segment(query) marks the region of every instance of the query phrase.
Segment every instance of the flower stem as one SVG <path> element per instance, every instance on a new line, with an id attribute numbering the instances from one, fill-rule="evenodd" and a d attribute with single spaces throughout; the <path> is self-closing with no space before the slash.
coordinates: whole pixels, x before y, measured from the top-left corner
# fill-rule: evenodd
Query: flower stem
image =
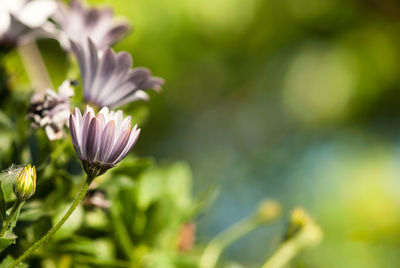
<path id="1" fill-rule="evenodd" d="M 279 203 L 272 201 L 262 201 L 255 213 L 241 220 L 228 228 L 221 233 L 216 236 L 206 247 L 200 259 L 200 268 L 214 268 L 217 264 L 219 258 L 224 249 L 233 243 L 259 227 L 263 225 L 269 224 L 278 218 L 280 214 L 281 210 Z"/>
<path id="2" fill-rule="evenodd" d="M 68 219 L 75 209 L 79 204 L 85 195 L 87 191 L 90 184 L 94 178 L 89 176 L 87 176 L 85 180 L 82 184 L 79 191 L 75 197 L 70 207 L 66 213 L 57 224 L 50 229 L 41 239 L 36 242 L 19 257 L 9 268 L 17 267 L 20 263 L 28 257 L 38 248 L 46 243 L 66 221 Z"/>
<path id="3" fill-rule="evenodd" d="M 323 239 L 323 234 L 321 228 L 308 216 L 304 210 L 298 208 L 292 212 L 292 219 L 287 231 L 286 236 L 289 234 L 287 238 L 280 246 L 276 251 L 264 264 L 261 268 L 279 268 L 286 267 L 289 262 L 301 251 L 306 248 L 318 245 Z M 296 229 L 301 228 L 294 233 L 288 232 L 293 225 Z"/>
<path id="4" fill-rule="evenodd" d="M 217 263 L 220 256 L 223 250 L 228 246 L 240 238 L 244 236 L 249 233 L 255 229 L 260 225 L 260 221 L 255 217 L 250 217 L 242 220 L 238 222 L 221 233 L 214 238 L 206 247 L 200 260 L 200 268 L 214 268 Z"/>
<path id="5" fill-rule="evenodd" d="M 54 88 L 51 81 L 48 71 L 41 55 L 38 47 L 35 42 L 31 42 L 17 47 L 20 56 L 25 69 L 28 75 L 30 81 L 32 85 L 36 92 L 44 91 L 48 88 Z"/>
<path id="6" fill-rule="evenodd" d="M 18 198 L 17 198 L 10 213 L 6 219 L 3 223 L 2 228 L 0 233 L 0 237 L 3 237 L 5 234 L 12 219 L 14 215 L 18 209 L 18 208 L 22 202 L 22 199 Z"/>
<path id="7" fill-rule="evenodd" d="M 289 241 L 282 243 L 280 247 L 277 250 L 268 260 L 262 267 L 263 268 L 279 268 L 283 267 L 295 256 L 296 256 L 299 251 L 299 247 L 298 246 L 294 241 L 290 240 Z"/>

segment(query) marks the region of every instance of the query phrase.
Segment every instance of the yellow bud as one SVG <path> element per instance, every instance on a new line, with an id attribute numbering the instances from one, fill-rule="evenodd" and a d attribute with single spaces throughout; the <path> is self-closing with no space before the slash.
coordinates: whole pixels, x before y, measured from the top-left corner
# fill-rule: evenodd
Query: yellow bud
<path id="1" fill-rule="evenodd" d="M 307 246 L 314 245 L 320 243 L 323 237 L 322 229 L 317 225 L 314 221 L 303 208 L 299 207 L 292 211 L 289 225 L 285 236 L 285 240 L 289 239 L 293 239 L 295 237 L 299 244 L 303 244 Z"/>
<path id="2" fill-rule="evenodd" d="M 271 200 L 265 200 L 263 201 L 262 201 L 258 208 L 257 213 L 257 217 L 264 222 L 268 222 L 275 219 L 279 217 L 281 213 L 281 206 L 277 201 Z"/>
<path id="3" fill-rule="evenodd" d="M 308 214 L 307 213 L 303 208 L 299 207 L 298 207 L 294 209 L 291 215 L 291 223 L 297 226 L 302 227 L 304 226 L 311 221 L 312 221 Z"/>
<path id="4" fill-rule="evenodd" d="M 14 192 L 17 197 L 17 198 L 25 200 L 30 198 L 34 193 L 36 188 L 36 170 L 35 166 L 31 166 L 29 163 L 25 168 L 22 169 L 15 181 L 13 187 Z"/>

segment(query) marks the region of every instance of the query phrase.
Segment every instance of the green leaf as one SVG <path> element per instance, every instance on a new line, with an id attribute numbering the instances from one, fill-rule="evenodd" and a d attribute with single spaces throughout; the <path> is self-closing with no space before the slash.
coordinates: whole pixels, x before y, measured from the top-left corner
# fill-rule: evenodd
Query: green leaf
<path id="1" fill-rule="evenodd" d="M 113 241 L 110 239 L 88 239 L 81 237 L 74 237 L 72 242 L 68 242 L 60 244 L 57 248 L 58 251 L 63 253 L 66 252 L 72 252 L 81 254 L 90 255 L 94 257 L 99 260 L 111 260 L 115 259 L 115 247 Z"/>
<path id="2" fill-rule="evenodd" d="M 191 204 L 191 186 L 192 176 L 190 168 L 188 164 L 184 162 L 178 162 L 168 167 L 166 174 L 167 176 L 167 181 L 165 181 L 166 185 L 166 189 L 168 193 L 171 198 L 179 208 L 183 209 L 189 207 Z"/>
<path id="3" fill-rule="evenodd" d="M 6 218 L 6 203 L 3 189 L 1 180 L 0 183 L 0 213 L 1 219 L 3 222 Z"/>
<path id="4" fill-rule="evenodd" d="M 154 202 L 160 199 L 166 195 L 170 197 L 179 208 L 183 209 L 189 207 L 191 203 L 191 185 L 192 175 L 189 166 L 184 162 L 179 162 L 163 167 L 153 167 L 149 169 L 140 177 L 138 185 L 138 205 L 141 209 L 145 210 Z"/>
<path id="5" fill-rule="evenodd" d="M 11 129 L 13 128 L 13 123 L 10 119 L 4 112 L 0 111 L 0 125 L 4 127 L 8 127 L 6 128 Z"/>
<path id="6" fill-rule="evenodd" d="M 153 164 L 153 160 L 150 158 L 140 158 L 140 159 L 132 157 L 133 156 L 129 156 L 123 161 L 119 165 L 117 169 L 112 170 L 114 176 L 115 175 L 126 175 L 130 177 L 130 178 L 134 180 L 138 178 L 141 174 Z"/>
<path id="7" fill-rule="evenodd" d="M 11 220 L 9 229 L 8 229 L 6 234 L 12 235 L 12 231 L 16 224 L 19 216 L 20 211 L 25 202 L 22 202 L 17 209 Z"/>
<path id="8" fill-rule="evenodd" d="M 28 221 L 34 222 L 39 220 L 42 217 L 49 214 L 49 210 L 44 209 L 44 203 L 38 200 L 32 200 L 34 201 L 30 201 L 24 205 L 24 210 L 21 211 L 19 216 L 19 220 Z"/>
<path id="9" fill-rule="evenodd" d="M 142 209 L 142 210 L 146 210 L 150 204 L 161 197 L 164 191 L 164 184 L 163 180 L 165 176 L 164 175 L 162 170 L 155 168 L 149 170 L 140 178 L 138 188 L 138 207 Z"/>
<path id="10" fill-rule="evenodd" d="M 0 238 L 0 252 L 2 251 L 10 245 L 15 243 L 16 237 L 17 236 L 11 236 L 9 237 L 4 237 Z M 0 267 L 2 267 L 1 264 Z"/>
<path id="11" fill-rule="evenodd" d="M 12 166 L 6 170 L 1 172 L 0 175 L 1 186 L 3 193 L 5 201 L 7 202 L 15 200 L 15 196 L 13 190 L 13 184 L 21 168 L 19 167 Z"/>
<path id="12" fill-rule="evenodd" d="M 8 268 L 15 260 L 12 256 L 8 255 L 0 264 L 0 268 Z M 17 267 L 18 268 L 27 268 L 28 266 L 28 265 L 24 263 L 20 263 Z"/>

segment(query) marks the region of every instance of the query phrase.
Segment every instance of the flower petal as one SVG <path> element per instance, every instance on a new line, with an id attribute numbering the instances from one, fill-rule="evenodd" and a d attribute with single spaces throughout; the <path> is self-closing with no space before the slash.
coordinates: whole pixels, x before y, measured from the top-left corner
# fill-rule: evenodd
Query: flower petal
<path id="1" fill-rule="evenodd" d="M 139 129 L 137 129 L 137 125 L 135 125 L 131 132 L 128 143 L 126 145 L 124 149 L 118 157 L 114 160 L 113 164 L 116 164 L 122 160 L 130 151 L 136 143 L 137 140 L 139 136 L 141 130 Z"/>
<path id="2" fill-rule="evenodd" d="M 107 124 L 102 132 L 100 150 L 99 149 L 98 159 L 103 162 L 106 162 L 110 152 L 113 147 L 115 134 L 115 122 L 112 120 L 107 123 Z"/>
<path id="3" fill-rule="evenodd" d="M 77 153 L 79 158 L 82 159 L 83 159 L 82 151 L 79 142 L 79 132 L 77 129 L 77 125 L 73 115 L 71 114 L 69 118 L 69 122 L 71 138 L 74 148 Z"/>
<path id="4" fill-rule="evenodd" d="M 100 132 L 98 120 L 95 116 L 89 124 L 88 133 L 86 137 L 86 142 L 85 146 L 86 156 L 90 161 L 95 161 L 96 159 L 96 155 L 99 148 L 100 140 Z"/>
<path id="5" fill-rule="evenodd" d="M 112 149 L 112 150 L 107 158 L 106 163 L 114 163 L 115 161 L 118 157 L 123 151 L 129 140 L 130 135 L 131 131 L 130 129 L 125 129 L 117 139 L 116 137 L 115 143 Z"/>

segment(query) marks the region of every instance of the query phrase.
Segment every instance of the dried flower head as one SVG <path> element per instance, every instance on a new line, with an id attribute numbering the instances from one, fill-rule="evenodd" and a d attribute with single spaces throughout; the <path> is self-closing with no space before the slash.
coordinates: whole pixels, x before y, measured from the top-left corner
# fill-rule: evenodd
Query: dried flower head
<path id="1" fill-rule="evenodd" d="M 95 189 L 97 190 L 90 190 L 86 195 L 84 200 L 84 204 L 87 206 L 104 209 L 108 209 L 111 205 L 111 201 L 107 200 L 105 191 L 99 190 Z"/>
<path id="2" fill-rule="evenodd" d="M 74 114 L 71 114 L 69 121 L 72 142 L 77 153 L 83 164 L 84 169 L 88 175 L 93 178 L 102 174 L 120 162 L 133 147 L 136 142 L 140 132 L 136 124 L 131 130 L 131 117 L 129 116 L 123 119 L 123 115 L 121 110 L 110 112 L 107 107 L 102 108 L 96 116 L 91 107 L 87 106 L 83 116 L 78 108 L 76 108 Z"/>
<path id="3" fill-rule="evenodd" d="M 15 181 L 13 185 L 13 189 L 16 196 L 20 199 L 24 200 L 28 199 L 34 194 L 36 187 L 36 169 L 34 165 L 32 167 L 29 163 L 25 168 L 22 169 Z"/>
<path id="4" fill-rule="evenodd" d="M 52 140 L 61 139 L 63 136 L 63 127 L 67 124 L 71 109 L 70 106 L 70 98 L 75 94 L 71 86 L 76 84 L 77 81 L 65 80 L 58 89 L 58 93 L 48 88 L 45 92 L 40 92 L 33 95 L 29 108 L 28 118 L 32 121 L 32 126 L 35 128 L 43 127 L 49 139 Z"/>
<path id="5" fill-rule="evenodd" d="M 0 44 L 4 46 L 11 47 L 15 46 L 20 43 L 23 43 L 42 35 L 46 35 L 46 31 L 45 29 L 48 24 L 48 19 L 56 10 L 57 5 L 55 1 L 51 0 L 35 0 L 31 1 L 27 0 L 0 0 Z"/>
<path id="6" fill-rule="evenodd" d="M 86 101 L 99 107 L 106 106 L 112 108 L 118 107 L 131 102 L 142 99 L 148 99 L 148 95 L 143 91 L 152 88 L 159 91 L 164 82 L 162 78 L 153 77 L 149 69 L 143 68 L 137 68 L 131 69 L 132 61 L 130 54 L 123 52 L 116 53 L 110 48 L 106 49 L 104 53 L 100 53 L 92 41 L 88 39 L 86 45 L 83 46 L 78 43 L 71 41 L 72 49 L 78 60 L 82 76 L 84 93 L 84 97 Z"/>
<path id="7" fill-rule="evenodd" d="M 62 45 L 69 50 L 70 46 L 69 40 L 71 39 L 80 43 L 86 43 L 86 39 L 90 37 L 99 49 L 103 50 L 109 47 L 124 37 L 128 32 L 130 28 L 129 24 L 126 22 L 121 20 L 117 20 L 114 18 L 112 9 L 108 8 L 101 8 L 89 7 L 85 5 L 79 0 L 72 0 L 68 6 L 60 2 L 58 10 L 54 15 L 54 19 L 60 27 L 62 32 L 60 34 L 59 38 Z"/>

